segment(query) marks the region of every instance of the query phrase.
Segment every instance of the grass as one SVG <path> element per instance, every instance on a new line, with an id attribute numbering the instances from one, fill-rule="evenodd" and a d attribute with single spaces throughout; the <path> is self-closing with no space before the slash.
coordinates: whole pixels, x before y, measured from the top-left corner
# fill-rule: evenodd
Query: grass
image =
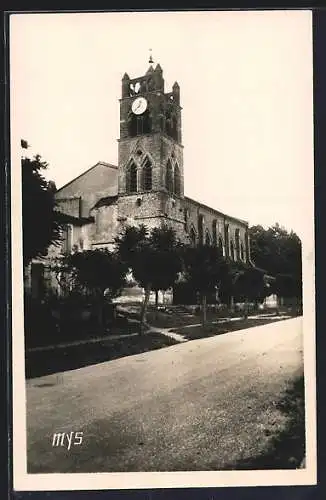
<path id="1" fill-rule="evenodd" d="M 50 374 L 79 368 L 123 357 L 158 349 L 176 344 L 176 341 L 158 333 L 153 332 L 142 336 L 136 336 L 109 340 L 93 343 L 54 349 L 47 351 L 27 351 L 26 356 L 26 378 L 32 378 Z"/>
<path id="2" fill-rule="evenodd" d="M 188 340 L 193 340 L 228 333 L 228 332 L 240 330 L 263 325 L 282 320 L 276 318 L 272 320 L 266 319 L 249 319 L 240 319 L 236 321 L 228 321 L 219 323 L 217 322 L 208 324 L 203 327 L 202 325 L 177 328 L 171 330 L 172 332 L 180 334 L 184 336 Z"/>
<path id="3" fill-rule="evenodd" d="M 282 398 L 276 406 L 282 416 L 286 416 L 287 422 L 285 426 L 276 430 L 275 434 L 270 438 L 269 445 L 265 451 L 258 456 L 245 459 L 229 465 L 224 470 L 282 469 L 295 469 L 299 468 L 305 456 L 305 415 L 304 392 L 304 379 L 303 375 L 294 380 L 290 387 L 285 392 Z"/>
<path id="4" fill-rule="evenodd" d="M 185 306 L 167 306 L 156 311 L 154 306 L 150 305 L 148 309 L 147 318 L 148 323 L 153 326 L 159 328 L 174 328 L 201 323 L 202 318 L 200 310 L 194 311 L 189 307 Z M 228 318 L 241 318 L 242 314 L 238 311 L 232 312 L 227 310 L 226 308 L 217 310 L 213 307 L 207 309 L 207 323 L 215 322 L 219 319 Z M 258 315 L 271 314 L 285 314 L 293 316 L 297 316 L 298 312 L 292 308 L 280 308 L 280 310 L 275 309 L 255 310 L 251 310 L 250 314 Z M 140 305 L 135 305 L 133 306 L 123 306 L 124 314 L 128 317 L 134 317 L 135 319 L 139 319 Z"/>

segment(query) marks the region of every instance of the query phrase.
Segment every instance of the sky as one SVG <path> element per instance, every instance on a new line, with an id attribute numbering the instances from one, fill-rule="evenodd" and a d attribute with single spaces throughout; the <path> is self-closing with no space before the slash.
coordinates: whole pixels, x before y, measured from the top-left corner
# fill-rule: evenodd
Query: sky
<path id="1" fill-rule="evenodd" d="M 67 13 L 19 14 L 11 16 L 10 41 L 11 138 L 14 145 L 24 138 L 31 146 L 29 154 L 39 153 L 50 164 L 46 175 L 60 187 L 99 161 L 118 164 L 119 102 L 121 95 L 121 78 L 126 71 L 131 78 L 144 75 L 149 66 L 148 60 L 150 47 L 155 64 L 161 63 L 166 91 L 170 91 L 175 80 L 180 84 L 182 112 L 182 140 L 184 147 L 185 194 L 225 213 L 248 221 L 250 225 L 261 224 L 266 227 L 276 222 L 297 232 L 301 238 L 311 238 L 313 214 L 313 130 L 312 79 L 312 30 L 311 11 L 267 11 L 131 13 Z"/>

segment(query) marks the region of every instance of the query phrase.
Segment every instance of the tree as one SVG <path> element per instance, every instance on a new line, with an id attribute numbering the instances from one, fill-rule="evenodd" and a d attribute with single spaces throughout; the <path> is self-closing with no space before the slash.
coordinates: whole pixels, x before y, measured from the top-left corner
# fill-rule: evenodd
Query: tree
<path id="1" fill-rule="evenodd" d="M 156 292 L 156 306 L 157 304 L 157 292 L 160 290 L 166 290 L 173 286 L 181 270 L 180 245 L 177 241 L 175 231 L 167 226 L 156 228 L 149 232 L 145 226 L 141 225 L 140 227 L 127 227 L 124 233 L 116 238 L 117 252 L 121 259 L 131 270 L 134 278 L 141 287 L 144 288 L 144 298 L 141 311 L 140 331 L 142 335 L 145 325 L 150 294 L 151 290 Z"/>
<path id="2" fill-rule="evenodd" d="M 27 265 L 34 257 L 42 257 L 46 255 L 50 244 L 57 245 L 61 238 L 61 231 L 60 214 L 55 211 L 55 186 L 53 182 L 48 182 L 41 173 L 46 169 L 48 164 L 41 160 L 41 155 L 37 155 L 32 159 L 25 157 L 21 160 L 22 170 L 22 211 L 23 233 L 23 253 L 24 265 Z"/>
<path id="3" fill-rule="evenodd" d="M 193 288 L 200 295 L 202 307 L 202 324 L 205 326 L 207 314 L 207 296 L 212 293 L 216 292 L 216 288 L 220 286 L 222 282 L 228 278 L 229 274 L 229 266 L 227 262 L 224 258 L 219 248 L 206 245 L 201 245 L 197 247 L 187 247 L 184 251 L 184 271 L 185 277 L 188 282 Z"/>
<path id="4" fill-rule="evenodd" d="M 71 277 L 69 282 L 74 284 L 74 287 L 91 296 L 95 301 L 98 307 L 98 319 L 101 327 L 103 323 L 103 308 L 107 300 L 111 301 L 115 297 L 119 295 L 125 283 L 125 278 L 127 271 L 127 267 L 116 252 L 111 252 L 107 249 L 97 249 L 95 250 L 88 250 L 71 254 L 64 258 L 63 268 Z"/>
<path id="5" fill-rule="evenodd" d="M 275 282 L 273 286 L 273 291 L 279 296 L 285 298 L 291 298 L 295 297 L 300 298 L 302 293 L 302 287 L 301 274 L 299 280 L 299 276 L 295 276 L 290 274 L 277 274 Z"/>
<path id="6" fill-rule="evenodd" d="M 155 309 L 157 314 L 158 306 L 158 291 L 166 291 L 174 285 L 182 269 L 181 253 L 183 246 L 177 241 L 175 231 L 165 225 L 160 228 L 154 228 L 151 233 L 150 238 L 153 254 L 153 260 L 152 289 L 155 293 Z"/>
<path id="7" fill-rule="evenodd" d="M 300 239 L 296 233 L 292 231 L 289 232 L 278 224 L 273 225 L 266 230 L 261 226 L 254 226 L 250 228 L 251 252 L 252 259 L 256 266 L 263 269 L 270 275 L 276 278 L 274 290 L 279 296 L 287 296 L 291 290 L 292 297 L 302 298 L 302 256 L 301 243 Z M 287 280 L 281 277 L 288 276 Z M 288 286 L 291 280 L 292 285 Z"/>
<path id="8" fill-rule="evenodd" d="M 127 271 L 127 267 L 119 258 L 118 254 L 111 252 L 107 249 L 97 249 L 95 250 L 87 250 L 71 254 L 65 257 L 65 267 L 73 276 L 75 284 L 95 298 L 99 299 L 104 297 L 104 291 L 110 300 L 119 295 L 125 283 L 125 276 Z"/>
<path id="9" fill-rule="evenodd" d="M 256 305 L 266 297 L 269 291 L 264 279 L 264 271 L 255 267 L 242 263 L 238 268 L 237 276 L 234 282 L 234 294 L 237 299 L 245 303 L 244 316 L 247 317 L 248 313 L 248 302 L 254 302 Z"/>

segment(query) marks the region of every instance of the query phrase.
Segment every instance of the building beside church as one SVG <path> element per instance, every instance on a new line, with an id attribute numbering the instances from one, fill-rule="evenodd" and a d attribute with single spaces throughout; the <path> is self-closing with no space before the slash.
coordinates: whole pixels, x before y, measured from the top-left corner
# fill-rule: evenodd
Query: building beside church
<path id="1" fill-rule="evenodd" d="M 187 168 L 183 161 L 183 155 L 180 87 L 176 81 L 170 92 L 165 90 L 163 71 L 158 63 L 155 68 L 152 63 L 144 76 L 131 79 L 126 72 L 122 79 L 120 106 L 120 136 L 118 140 L 118 166 L 101 161 L 65 185 L 56 192 L 57 208 L 69 218 L 61 248 L 51 249 L 49 253 L 58 252 L 65 253 L 113 246 L 115 236 L 128 225 L 144 225 L 151 229 L 164 223 L 174 228 L 180 240 L 194 245 L 204 243 L 219 246 L 224 255 L 235 261 L 240 260 L 246 262 L 250 260 L 250 246 L 247 222 L 228 215 L 185 196 L 184 189 L 184 177 L 187 173 Z"/>

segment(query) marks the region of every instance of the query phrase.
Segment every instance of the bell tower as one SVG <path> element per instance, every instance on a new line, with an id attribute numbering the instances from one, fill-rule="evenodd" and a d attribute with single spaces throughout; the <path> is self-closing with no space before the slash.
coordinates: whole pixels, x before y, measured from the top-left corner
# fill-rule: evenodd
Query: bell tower
<path id="1" fill-rule="evenodd" d="M 126 72 L 122 79 L 122 93 L 120 101 L 120 137 L 118 141 L 119 156 L 118 165 L 118 191 L 119 197 L 118 206 L 119 220 L 132 219 L 149 227 L 156 226 L 163 222 L 172 224 L 180 229 L 184 227 L 184 220 L 182 202 L 184 195 L 183 155 L 181 119 L 180 88 L 176 81 L 170 92 L 165 92 L 165 88 L 162 67 L 158 64 L 154 67 L 150 57 L 150 65 L 145 75 L 135 78 L 130 78 Z"/>

